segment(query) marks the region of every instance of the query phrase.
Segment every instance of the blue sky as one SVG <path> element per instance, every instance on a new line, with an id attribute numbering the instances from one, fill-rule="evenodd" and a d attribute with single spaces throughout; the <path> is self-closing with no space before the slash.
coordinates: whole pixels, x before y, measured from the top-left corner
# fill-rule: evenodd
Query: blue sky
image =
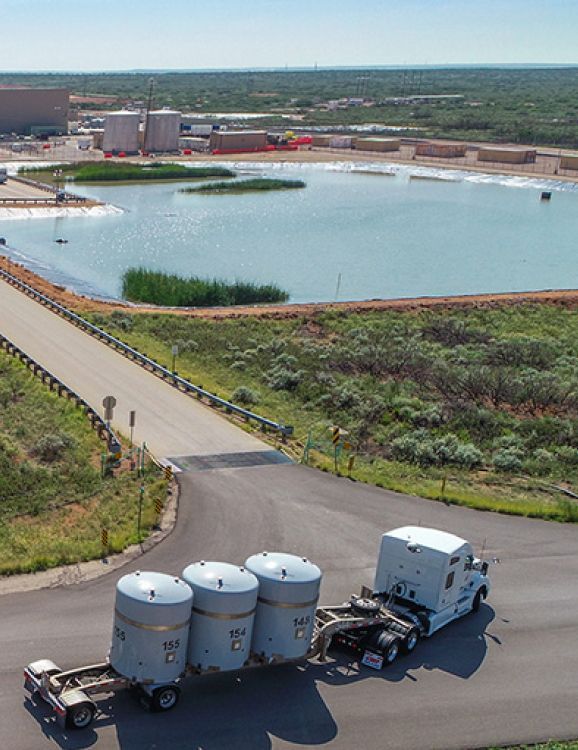
<path id="1" fill-rule="evenodd" d="M 361 65 L 410 65 L 478 63 L 578 63 L 578 0 L 205 0 L 93 0 L 0 0 L 0 70 L 100 70 L 146 68 L 210 68 Z"/>

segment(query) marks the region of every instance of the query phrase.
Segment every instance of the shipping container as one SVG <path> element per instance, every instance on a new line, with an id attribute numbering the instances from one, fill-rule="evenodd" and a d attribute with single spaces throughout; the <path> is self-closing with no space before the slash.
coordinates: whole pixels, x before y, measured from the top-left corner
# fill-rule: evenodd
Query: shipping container
<path id="1" fill-rule="evenodd" d="M 535 163 L 536 159 L 536 149 L 530 149 L 511 148 L 491 147 L 484 147 L 479 149 L 477 157 L 477 161 L 490 162 L 494 162 L 514 164 L 520 164 Z"/>

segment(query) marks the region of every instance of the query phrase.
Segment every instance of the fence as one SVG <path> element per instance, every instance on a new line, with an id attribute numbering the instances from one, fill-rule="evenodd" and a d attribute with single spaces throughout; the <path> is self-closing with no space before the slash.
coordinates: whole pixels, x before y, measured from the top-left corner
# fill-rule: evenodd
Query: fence
<path id="1" fill-rule="evenodd" d="M 293 427 L 279 423 L 247 410 L 202 388 L 191 383 L 165 367 L 94 325 L 75 313 L 43 294 L 6 271 L 0 269 L 0 277 L 29 296 L 58 314 L 83 330 L 156 375 L 177 389 L 189 395 L 194 395 L 200 400 L 204 399 L 214 406 L 221 408 L 228 414 L 235 414 L 248 421 L 253 421 L 259 424 L 261 430 L 265 433 L 268 429 L 279 434 L 284 441 L 293 434 Z"/>

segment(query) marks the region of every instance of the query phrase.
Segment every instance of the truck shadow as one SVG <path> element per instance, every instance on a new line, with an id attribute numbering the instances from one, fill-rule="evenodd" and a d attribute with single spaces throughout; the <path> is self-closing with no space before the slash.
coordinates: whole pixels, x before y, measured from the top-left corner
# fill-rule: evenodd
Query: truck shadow
<path id="1" fill-rule="evenodd" d="M 394 683 L 407 679 L 419 683 L 420 670 L 441 670 L 466 680 L 480 668 L 487 651 L 487 638 L 498 640 L 486 631 L 494 617 L 494 610 L 484 603 L 476 615 L 467 617 L 446 627 L 432 638 L 421 643 L 413 654 L 403 656 L 394 664 L 378 672 L 361 665 L 357 657 L 345 652 L 332 651 L 327 663 L 311 662 L 211 675 L 183 681 L 181 701 L 175 709 L 165 714 L 147 713 L 127 691 L 97 702 L 100 710 L 92 729 L 69 732 L 61 730 L 50 717 L 49 706 L 26 699 L 25 706 L 37 720 L 46 736 L 64 750 L 81 750 L 95 744 L 99 738 L 110 742 L 110 731 L 116 732 L 116 743 L 121 750 L 151 750 L 170 746 L 171 750 L 214 750 L 231 747 L 237 750 L 271 750 L 271 736 L 296 745 L 311 746 L 327 744 L 337 737 L 339 729 L 319 689 L 352 685 L 367 679 Z"/>

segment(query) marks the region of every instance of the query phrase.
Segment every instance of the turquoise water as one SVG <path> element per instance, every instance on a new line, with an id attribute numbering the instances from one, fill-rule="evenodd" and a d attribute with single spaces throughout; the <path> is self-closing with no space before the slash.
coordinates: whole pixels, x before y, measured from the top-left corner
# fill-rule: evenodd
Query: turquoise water
<path id="1" fill-rule="evenodd" d="M 351 165 L 273 165 L 251 170 L 306 180 L 306 190 L 225 196 L 182 195 L 177 183 L 134 186 L 76 187 L 74 191 L 123 208 L 123 213 L 94 217 L 73 217 L 0 221 L 0 235 L 5 236 L 10 247 L 44 275 L 82 292 L 106 296 L 120 296 L 120 277 L 126 268 L 137 265 L 182 274 L 277 283 L 289 291 L 291 302 L 349 300 L 578 287 L 578 190 L 555 184 L 551 203 L 540 202 L 540 189 L 547 185 L 526 179 L 418 170 L 424 174 L 452 177 L 452 181 L 410 179 L 411 168 L 398 167 L 395 177 L 351 172 Z M 55 244 L 56 238 L 68 239 L 68 245 Z"/>

